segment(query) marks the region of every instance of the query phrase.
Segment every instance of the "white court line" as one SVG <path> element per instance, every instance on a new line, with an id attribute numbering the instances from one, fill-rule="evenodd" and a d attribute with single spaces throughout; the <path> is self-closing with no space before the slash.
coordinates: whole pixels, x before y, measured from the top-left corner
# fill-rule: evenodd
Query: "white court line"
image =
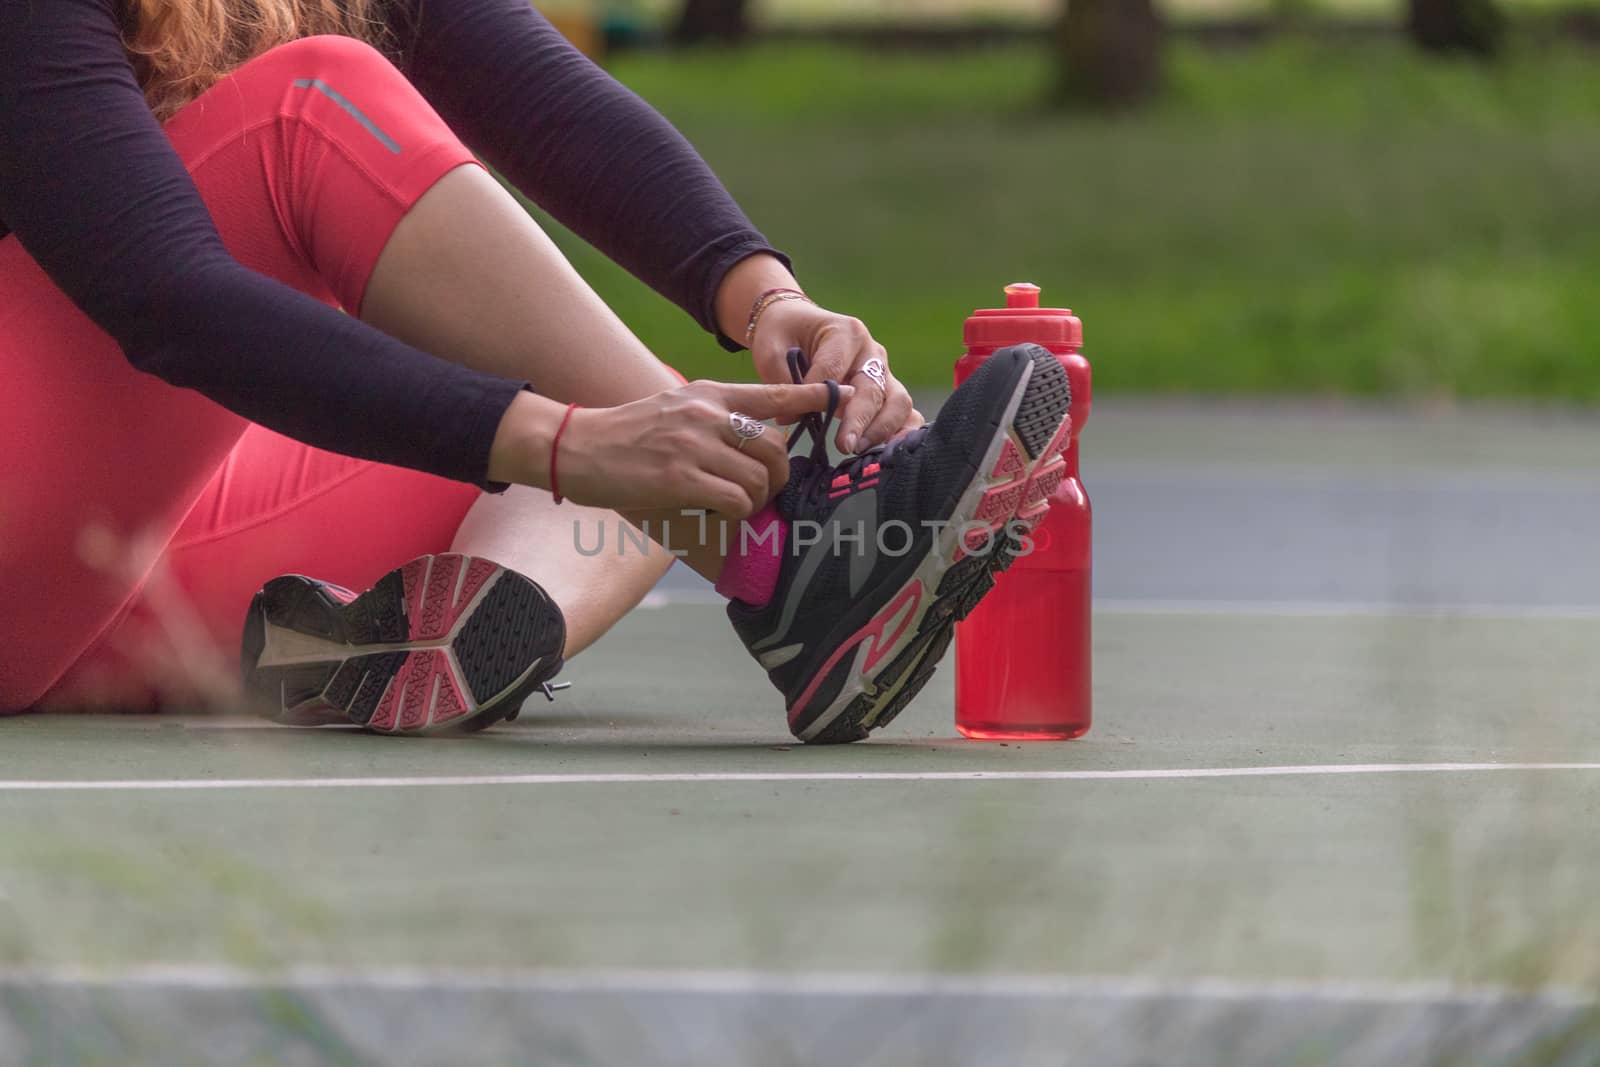
<path id="1" fill-rule="evenodd" d="M 1403 774 L 1513 772 L 1600 772 L 1600 762 L 1547 763 L 1425 763 L 1298 765 L 1243 767 L 1103 770 L 843 772 L 704 772 L 533 774 L 407 777 L 200 779 L 45 780 L 0 780 L 0 792 L 27 792 L 352 789 L 647 784 L 665 784 L 948 781 L 953 782 L 1026 782 L 1234 778 Z"/>
<path id="2" fill-rule="evenodd" d="M 1186 999 L 1219 1002 L 1310 1002 L 1339 1004 L 1464 1005 L 1540 1004 L 1579 1008 L 1600 1007 L 1600 994 L 1577 986 L 1456 985 L 1443 982 L 1322 981 L 1301 980 L 1245 981 L 1215 977 L 1172 979 L 1087 975 L 966 975 L 918 973 L 804 972 L 681 969 L 629 970 L 362 968 L 295 967 L 255 971 L 218 965 L 156 964 L 117 968 L 0 968 L 0 988 L 66 987 L 213 990 L 291 989 L 305 991 L 364 989 L 403 992 L 605 993 L 873 997 L 947 996 L 1007 998 L 1082 998 L 1120 1000 Z"/>
<path id="3" fill-rule="evenodd" d="M 1370 602 L 1179 599 L 1097 598 L 1092 607 L 1097 616 L 1229 616 L 1259 618 L 1468 620 L 1473 621 L 1600 621 L 1600 604 L 1523 605 L 1519 604 L 1433 604 L 1394 602 Z M 703 588 L 657 588 L 646 595 L 640 606 L 651 610 L 680 606 L 724 606 L 727 601 L 708 586 Z"/>
<path id="4" fill-rule="evenodd" d="M 1277 618 L 1358 618 L 1493 621 L 1600 621 L 1600 605 L 1430 604 L 1395 602 L 1280 601 L 1170 600 L 1119 599 L 1096 599 L 1093 608 L 1095 613 L 1109 615 L 1214 615 Z"/>
<path id="5" fill-rule="evenodd" d="M 1215 464 L 1139 459 L 1097 461 L 1092 471 L 1085 472 L 1085 484 L 1092 498 L 1098 485 L 1110 493 L 1129 487 L 1141 489 L 1176 487 L 1186 491 L 1195 487 L 1257 490 L 1266 493 L 1303 490 L 1353 489 L 1366 495 L 1426 491 L 1482 493 L 1486 480 L 1491 480 L 1496 492 L 1512 496 L 1595 493 L 1600 485 L 1591 466 L 1577 466 L 1561 469 L 1515 467 L 1441 467 L 1422 462 L 1386 464 L 1382 470 L 1328 463 L 1223 461 Z"/>

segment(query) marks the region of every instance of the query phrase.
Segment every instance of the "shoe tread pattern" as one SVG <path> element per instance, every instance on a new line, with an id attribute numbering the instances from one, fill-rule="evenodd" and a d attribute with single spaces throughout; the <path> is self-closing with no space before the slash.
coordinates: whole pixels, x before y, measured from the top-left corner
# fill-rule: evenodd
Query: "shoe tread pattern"
<path id="1" fill-rule="evenodd" d="M 296 574 L 273 579 L 257 594 L 248 617 L 241 660 L 251 687 L 280 721 L 307 724 L 320 720 L 306 714 L 307 702 L 342 712 L 350 722 L 379 731 L 411 733 L 452 724 L 474 730 L 515 715 L 524 697 L 560 672 L 566 628 L 559 609 L 536 583 L 484 559 L 452 555 L 420 558 L 384 576 L 371 589 L 347 602 L 329 594 L 323 584 Z M 451 644 L 371 652 L 344 660 L 257 670 L 265 623 L 346 645 L 403 645 L 420 641 L 441 642 L 458 623 L 462 625 Z M 493 580 L 494 585 L 473 608 L 479 593 Z M 461 615 L 471 607 L 473 614 L 461 624 Z M 544 661 L 530 677 L 531 665 Z"/>
<path id="2" fill-rule="evenodd" d="M 508 572 L 486 595 L 453 643 L 471 697 L 481 694 L 486 698 L 502 691 L 515 682 L 535 659 L 559 656 L 565 641 L 565 627 L 559 612 L 539 585 Z"/>
<path id="3" fill-rule="evenodd" d="M 339 605 L 344 621 L 348 642 L 355 644 L 381 644 L 405 642 L 410 636 L 405 614 L 404 601 L 399 572 L 391 571 L 382 578 L 369 590 L 346 605 Z"/>
<path id="4" fill-rule="evenodd" d="M 1056 358 L 1046 350 L 1039 348 L 1044 357 L 1034 359 L 1033 373 L 1013 421 L 1012 427 L 1030 459 L 1038 459 L 1054 439 L 1070 406 L 1071 390 L 1067 373 Z"/>

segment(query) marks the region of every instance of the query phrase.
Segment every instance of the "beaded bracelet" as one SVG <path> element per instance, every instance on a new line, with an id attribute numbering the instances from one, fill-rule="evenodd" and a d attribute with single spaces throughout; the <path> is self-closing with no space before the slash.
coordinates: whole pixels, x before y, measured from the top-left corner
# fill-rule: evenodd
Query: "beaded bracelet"
<path id="1" fill-rule="evenodd" d="M 791 300 L 801 300 L 815 304 L 812 300 L 801 291 L 793 288 L 774 288 L 763 292 L 754 303 L 747 327 L 746 340 L 747 347 L 752 343 L 759 320 L 769 307 L 776 303 Z"/>

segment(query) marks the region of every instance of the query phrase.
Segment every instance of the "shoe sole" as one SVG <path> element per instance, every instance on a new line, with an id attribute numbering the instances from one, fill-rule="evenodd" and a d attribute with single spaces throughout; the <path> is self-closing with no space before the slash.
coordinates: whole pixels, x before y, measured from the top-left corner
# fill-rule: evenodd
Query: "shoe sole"
<path id="1" fill-rule="evenodd" d="M 420 557 L 386 575 L 365 592 L 345 602 L 326 585 L 296 574 L 274 578 L 254 597 L 248 613 L 241 655 L 247 689 L 269 719 L 291 725 L 354 723 L 374 732 L 409 735 L 476 730 L 516 715 L 524 699 L 561 670 L 566 628 L 560 611 L 540 586 L 523 576 L 482 558 L 448 554 Z"/>
<path id="2" fill-rule="evenodd" d="M 1008 567 L 1023 550 L 1022 538 L 1042 519 L 1066 473 L 1065 451 L 1070 444 L 1070 383 L 1058 359 L 1042 347 L 1031 346 L 1030 359 L 996 425 L 994 435 L 933 546 L 886 606 L 836 650 L 789 713 L 794 735 L 810 744 L 834 744 L 858 741 L 893 720 L 926 684 L 951 643 L 955 622 L 965 618 L 995 584 L 995 575 Z M 836 695 L 823 710 L 797 720 L 795 712 L 838 671 L 850 672 Z"/>

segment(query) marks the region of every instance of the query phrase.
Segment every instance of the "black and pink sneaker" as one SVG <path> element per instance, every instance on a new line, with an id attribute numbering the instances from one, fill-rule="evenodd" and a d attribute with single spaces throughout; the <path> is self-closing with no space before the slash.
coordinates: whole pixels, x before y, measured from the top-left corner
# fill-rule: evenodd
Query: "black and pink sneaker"
<path id="1" fill-rule="evenodd" d="M 802 427 L 813 436 L 812 454 L 791 458 L 791 479 L 775 502 L 779 514 L 788 524 L 776 593 L 763 608 L 731 600 L 727 612 L 736 630 L 787 702 L 790 731 L 808 743 L 857 741 L 895 717 L 927 682 L 952 639 L 954 622 L 969 613 L 1026 544 L 1025 535 L 1044 514 L 1067 469 L 1063 454 L 1070 442 L 1070 384 L 1056 356 L 1038 345 L 1020 345 L 996 352 L 955 391 L 931 425 L 833 466 L 825 450 L 829 416 L 808 416 Z"/>
<path id="2" fill-rule="evenodd" d="M 241 656 L 245 685 L 265 716 L 288 725 L 354 723 L 374 731 L 395 734 L 423 734 L 478 729 L 516 716 L 525 697 L 540 689 L 550 696 L 550 681 L 561 668 L 566 635 L 562 612 L 537 583 L 487 559 L 450 554 L 419 557 L 388 574 L 359 596 L 339 586 L 298 575 L 275 577 L 254 597 L 246 619 Z"/>

